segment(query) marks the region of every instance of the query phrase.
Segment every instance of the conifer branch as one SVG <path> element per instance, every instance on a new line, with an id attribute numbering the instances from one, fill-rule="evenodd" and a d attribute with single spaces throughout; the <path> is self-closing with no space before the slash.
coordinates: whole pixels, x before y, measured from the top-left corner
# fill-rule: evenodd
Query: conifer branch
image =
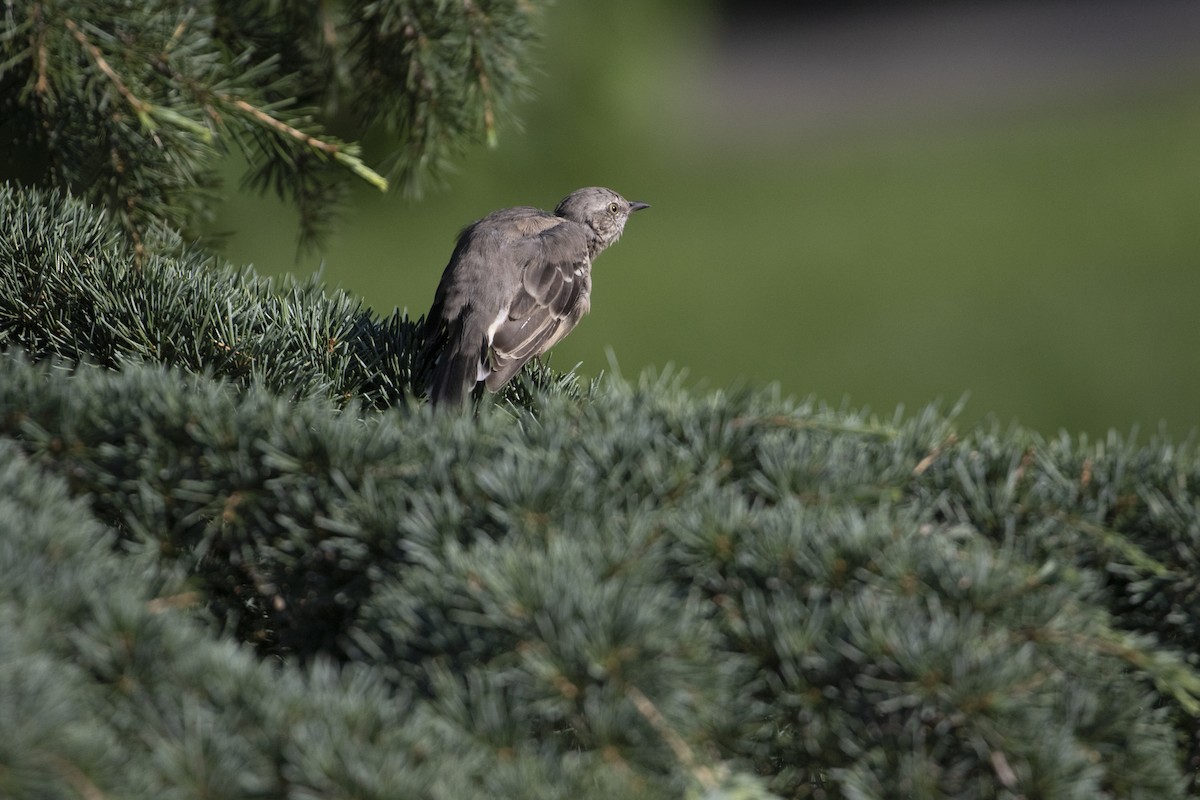
<path id="1" fill-rule="evenodd" d="M 678 760 L 697 780 L 705 790 L 710 792 L 716 790 L 721 783 L 713 769 L 699 763 L 692 749 L 679 733 L 675 731 L 652 701 L 634 684 L 626 684 L 625 693 L 640 714 L 669 746 Z"/>
<path id="2" fill-rule="evenodd" d="M 482 115 L 486 142 L 489 147 L 495 147 L 497 143 L 497 138 L 490 77 L 479 44 L 480 37 L 478 20 L 480 12 L 471 0 L 464 0 L 464 9 L 472 24 L 472 34 L 471 38 L 472 60 L 475 70 L 483 104 Z"/>
<path id="3" fill-rule="evenodd" d="M 1105 627 L 1093 634 L 1044 629 L 1033 632 L 1030 636 L 1049 641 L 1067 642 L 1075 646 L 1104 653 L 1119 658 L 1148 675 L 1162 693 L 1174 697 L 1186 714 L 1200 719 L 1200 672 L 1172 652 L 1147 648 L 1139 645 L 1129 633 Z"/>
<path id="4" fill-rule="evenodd" d="M 395 179 L 411 194 L 444 171 L 450 159 L 478 140 L 493 146 L 512 100 L 524 91 L 535 31 L 533 7 L 529 2 L 468 0 L 456 4 L 353 0 L 286 5 L 251 3 L 193 7 L 156 0 L 130 5 L 67 0 L 51 5 L 32 1 L 8 4 L 0 21 L 0 71 L 5 77 L 0 107 L 22 110 L 14 136 L 30 142 L 46 165 L 45 183 L 65 186 L 117 211 L 123 228 L 144 253 L 154 249 L 153 229 L 180 229 L 193 239 L 222 180 L 218 166 L 224 147 L 212 147 L 223 117 L 238 117 L 230 137 L 248 158 L 247 185 L 273 190 L 300 210 L 300 241 L 312 240 L 335 215 L 347 172 L 384 192 Z M 380 125 L 394 135 L 392 150 L 380 156 L 388 171 L 366 164 L 355 138 Z M 332 136 L 321 113 L 358 127 L 351 135 Z"/>
<path id="5" fill-rule="evenodd" d="M 68 18 L 63 22 L 73 36 L 87 52 L 100 71 L 107 77 L 119 94 L 123 97 L 146 127 L 151 127 L 149 116 L 149 105 L 140 99 L 131 91 L 117 72 L 111 67 L 98 47 L 94 45 L 72 19 Z"/>
<path id="6" fill-rule="evenodd" d="M 64 757 L 58 754 L 48 754 L 48 759 L 57 771 L 64 776 L 67 781 L 83 800 L 106 800 L 106 794 L 90 780 L 83 770 Z"/>
<path id="7" fill-rule="evenodd" d="M 340 150 L 339 145 L 319 139 L 281 121 L 243 99 L 230 97 L 226 95 L 216 95 L 223 101 L 244 112 L 256 120 L 275 130 L 299 141 L 310 148 L 317 150 L 331 157 L 335 157 Z"/>
<path id="8" fill-rule="evenodd" d="M 298 129 L 286 123 L 243 99 L 217 93 L 215 97 L 248 115 L 253 119 L 288 137 L 292 138 L 348 167 L 355 174 L 381 191 L 388 191 L 388 180 L 368 166 L 342 143 L 326 141 Z"/>
<path id="9" fill-rule="evenodd" d="M 1167 577 L 1171 575 L 1171 571 L 1159 561 L 1153 558 L 1124 535 L 1076 515 L 1072 515 L 1056 511 L 1053 515 L 1067 524 L 1084 533 L 1097 538 L 1105 549 L 1109 549 L 1118 553 L 1140 570 L 1157 577 Z"/>
<path id="10" fill-rule="evenodd" d="M 45 39 L 45 29 L 41 3 L 36 3 L 33 9 L 34 43 L 35 60 L 37 79 L 34 85 L 35 92 L 40 96 L 45 94 L 49 86 L 47 74 L 47 49 Z"/>
<path id="11" fill-rule="evenodd" d="M 919 476 L 925 473 L 935 462 L 941 455 L 945 448 L 953 445 L 957 440 L 957 435 L 952 432 L 945 439 L 934 446 L 913 468 L 912 473 L 915 476 Z"/>
<path id="12" fill-rule="evenodd" d="M 797 430 L 817 429 L 835 433 L 851 433 L 888 439 L 896 437 L 896 429 L 885 425 L 835 421 L 779 414 L 766 416 L 748 416 L 738 417 L 730 421 L 731 426 L 738 429 L 751 427 L 782 428 Z"/>

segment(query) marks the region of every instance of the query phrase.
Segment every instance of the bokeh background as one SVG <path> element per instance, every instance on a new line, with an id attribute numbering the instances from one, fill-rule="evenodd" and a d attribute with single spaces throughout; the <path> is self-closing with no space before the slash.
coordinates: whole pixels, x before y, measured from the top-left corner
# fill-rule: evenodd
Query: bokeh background
<path id="1" fill-rule="evenodd" d="M 223 248 L 228 258 L 268 274 L 321 272 L 326 283 L 361 295 L 381 314 L 397 307 L 424 314 L 460 227 L 496 208 L 523 203 L 551 207 L 572 188 L 599 183 L 652 204 L 596 264 L 592 314 L 553 354 L 552 365 L 592 376 L 616 367 L 626 376 L 673 365 L 702 388 L 778 383 L 786 393 L 869 406 L 882 413 L 970 395 L 964 421 L 990 416 L 1053 434 L 1157 429 L 1185 435 L 1200 423 L 1200 7 L 1196 0 L 790 3 L 609 0 L 603 3 L 559 2 L 545 10 L 541 72 L 520 111 L 523 127 L 502 129 L 498 148 L 469 151 L 445 185 L 416 200 L 356 188 L 335 232 L 318 251 L 296 255 L 296 214 L 273 199 L 231 191 L 212 230 L 233 232 Z"/>

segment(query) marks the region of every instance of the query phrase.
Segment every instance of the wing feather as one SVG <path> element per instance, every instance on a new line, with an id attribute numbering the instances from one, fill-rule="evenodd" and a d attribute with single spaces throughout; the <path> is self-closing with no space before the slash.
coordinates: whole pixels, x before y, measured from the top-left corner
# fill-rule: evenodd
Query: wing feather
<path id="1" fill-rule="evenodd" d="M 567 334 L 587 311 L 590 291 L 590 264 L 584 232 L 576 225 L 560 225 L 543 232 L 537 238 L 538 244 L 523 268 L 520 288 L 510 303 L 508 317 L 496 328 L 491 345 L 491 373 L 487 379 L 487 387 L 493 391 L 504 385 L 528 360 L 543 353 Z"/>

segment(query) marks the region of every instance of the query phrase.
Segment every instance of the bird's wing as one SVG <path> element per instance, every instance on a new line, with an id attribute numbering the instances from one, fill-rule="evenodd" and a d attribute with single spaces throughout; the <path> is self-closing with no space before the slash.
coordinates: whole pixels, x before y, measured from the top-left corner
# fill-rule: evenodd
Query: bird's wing
<path id="1" fill-rule="evenodd" d="M 496 328 L 491 343 L 491 372 L 486 379 L 488 388 L 493 391 L 501 387 L 531 358 L 544 352 L 568 333 L 588 309 L 590 286 L 590 265 L 585 231 L 579 226 L 568 223 L 556 226 L 540 233 L 522 272 L 521 284 L 512 298 L 507 316 Z"/>

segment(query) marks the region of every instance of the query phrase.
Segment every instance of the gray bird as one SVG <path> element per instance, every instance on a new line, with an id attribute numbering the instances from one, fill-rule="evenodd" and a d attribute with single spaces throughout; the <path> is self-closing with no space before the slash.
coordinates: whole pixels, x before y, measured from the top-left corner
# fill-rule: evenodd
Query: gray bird
<path id="1" fill-rule="evenodd" d="M 460 405 L 481 381 L 493 393 L 510 380 L 528 360 L 543 353 L 567 335 L 590 309 L 591 269 L 594 259 L 620 237 L 630 213 L 649 207 L 646 203 L 628 201 L 611 189 L 592 187 L 575 191 L 563 199 L 552 214 L 532 207 L 516 207 L 496 211 L 463 230 L 440 282 L 424 328 L 427 352 L 440 351 L 428 393 L 432 404 Z"/>

